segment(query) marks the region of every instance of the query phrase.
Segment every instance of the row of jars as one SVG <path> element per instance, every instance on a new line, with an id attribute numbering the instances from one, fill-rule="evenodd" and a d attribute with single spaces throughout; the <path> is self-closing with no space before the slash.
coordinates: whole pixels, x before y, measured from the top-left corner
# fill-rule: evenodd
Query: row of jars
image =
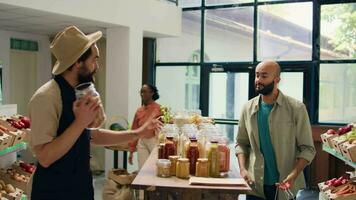
<path id="1" fill-rule="evenodd" d="M 195 166 L 195 172 L 192 174 L 192 172 L 191 167 L 190 169 L 191 164 L 188 158 L 181 158 L 178 156 L 170 156 L 169 159 L 158 159 L 157 164 L 157 176 L 162 177 L 166 177 L 175 176 L 179 178 L 186 179 L 188 179 L 191 175 L 194 175 L 198 177 L 209 177 L 210 171 L 210 167 L 209 162 L 207 158 L 198 158 L 196 163 Z"/>
<path id="2" fill-rule="evenodd" d="M 209 137 L 208 140 L 200 140 L 195 137 L 190 137 L 189 140 L 184 141 L 183 150 L 181 153 L 178 151 L 179 147 L 179 140 L 175 140 L 173 136 L 167 136 L 164 143 L 160 143 L 158 153 L 158 159 L 168 159 L 172 156 L 179 156 L 188 159 L 189 165 L 189 174 L 195 175 L 198 161 L 200 158 L 208 160 L 209 172 L 209 176 L 214 177 L 219 177 L 222 172 L 226 174 L 229 170 L 230 162 L 230 150 L 227 145 L 227 139 L 219 136 L 220 139 L 218 143 L 218 137 Z M 202 137 L 199 138 L 202 139 Z"/>

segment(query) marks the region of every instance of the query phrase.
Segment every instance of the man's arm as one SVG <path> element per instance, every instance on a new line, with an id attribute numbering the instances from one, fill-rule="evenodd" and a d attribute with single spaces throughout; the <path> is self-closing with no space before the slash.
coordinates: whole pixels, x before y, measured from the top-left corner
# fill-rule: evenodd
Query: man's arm
<path id="1" fill-rule="evenodd" d="M 124 131 L 114 131 L 106 129 L 100 129 L 94 130 L 91 132 L 91 136 L 92 140 L 91 143 L 95 145 L 100 145 L 109 146 L 131 141 L 139 138 L 144 137 L 148 134 L 150 134 L 150 131 L 157 131 L 161 128 L 162 124 L 159 120 L 155 119 L 148 119 L 146 123 L 139 128 L 134 130 Z"/>
<path id="2" fill-rule="evenodd" d="M 98 111 L 98 104 L 97 100 L 93 99 L 88 95 L 84 97 L 79 101 L 75 102 L 73 106 L 73 110 L 75 115 L 75 119 L 73 123 L 58 137 L 57 137 L 49 143 L 37 145 L 34 147 L 34 151 L 39 162 L 43 167 L 48 167 L 67 153 L 72 147 L 82 133 L 85 128 L 93 121 L 95 116 Z"/>
<path id="3" fill-rule="evenodd" d="M 316 152 L 315 149 L 312 137 L 311 125 L 310 124 L 308 114 L 304 105 L 304 104 L 299 107 L 299 108 L 296 113 L 296 123 L 297 133 L 296 137 L 297 145 L 297 152 L 298 150 L 297 159 L 295 165 L 293 169 L 288 176 L 284 179 L 282 183 L 286 183 L 288 182 L 291 186 L 293 185 L 295 180 L 304 169 L 306 166 L 310 164 L 314 157 Z"/>
<path id="4" fill-rule="evenodd" d="M 283 184 L 288 183 L 290 184 L 290 187 L 292 187 L 296 179 L 299 175 L 309 163 L 310 162 L 302 158 L 298 158 L 296 162 L 295 166 L 291 173 L 282 181 Z"/>
<path id="5" fill-rule="evenodd" d="M 238 161 L 240 172 L 241 177 L 249 184 L 253 184 L 253 180 L 250 175 L 246 168 L 246 155 L 250 154 L 248 149 L 250 145 L 250 142 L 248 136 L 247 130 L 245 126 L 245 119 L 244 108 L 240 116 L 238 132 L 236 139 L 236 154 Z"/>

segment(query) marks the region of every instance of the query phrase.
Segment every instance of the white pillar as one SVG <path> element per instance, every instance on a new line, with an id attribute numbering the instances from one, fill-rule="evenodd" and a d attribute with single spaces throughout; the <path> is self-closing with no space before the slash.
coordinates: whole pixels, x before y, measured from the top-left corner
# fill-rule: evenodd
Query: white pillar
<path id="1" fill-rule="evenodd" d="M 107 29 L 106 66 L 106 90 L 105 94 L 106 108 L 106 113 L 109 121 L 111 117 L 120 115 L 126 117 L 131 124 L 136 109 L 140 106 L 139 90 L 141 86 L 142 76 L 142 47 L 143 39 L 142 30 L 130 27 L 116 27 Z M 113 152 L 109 150 L 106 150 L 105 155 L 105 172 L 113 167 Z M 119 167 L 123 167 L 123 155 L 121 151 L 119 154 Z"/>

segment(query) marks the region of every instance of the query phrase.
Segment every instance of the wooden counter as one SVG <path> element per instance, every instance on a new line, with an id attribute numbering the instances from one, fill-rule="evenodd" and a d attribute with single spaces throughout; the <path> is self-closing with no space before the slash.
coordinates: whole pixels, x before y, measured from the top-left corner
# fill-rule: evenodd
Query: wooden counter
<path id="1" fill-rule="evenodd" d="M 132 187 L 136 189 L 154 190 L 156 194 L 157 193 L 162 193 L 157 196 L 157 194 L 151 199 L 159 197 L 159 199 L 166 199 L 167 193 L 174 193 L 174 196 L 178 196 L 178 199 L 193 199 L 193 198 L 184 198 L 184 196 L 194 196 L 194 199 L 200 199 L 196 195 L 200 196 L 205 193 L 205 194 L 209 193 L 209 195 L 219 193 L 236 195 L 240 194 L 244 194 L 251 190 L 250 186 L 245 185 L 241 186 L 216 186 L 194 185 L 189 185 L 189 180 L 181 179 L 174 177 L 166 178 L 156 177 L 156 172 L 157 148 L 155 148 L 132 183 Z M 229 175 L 226 179 L 233 178 L 241 178 L 237 170 L 236 166 L 231 165 Z M 144 199 L 148 198 L 147 191 Z M 187 195 L 187 191 L 189 191 L 189 195 Z"/>

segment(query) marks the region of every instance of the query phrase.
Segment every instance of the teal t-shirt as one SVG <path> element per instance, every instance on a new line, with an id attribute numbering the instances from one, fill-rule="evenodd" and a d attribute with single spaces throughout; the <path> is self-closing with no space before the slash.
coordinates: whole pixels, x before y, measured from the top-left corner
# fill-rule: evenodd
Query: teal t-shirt
<path id="1" fill-rule="evenodd" d="M 276 162 L 276 159 L 274 149 L 272 145 L 271 140 L 269 129 L 269 115 L 273 107 L 273 104 L 268 104 L 264 103 L 261 98 L 259 105 L 258 116 L 258 129 L 260 145 L 260 149 L 264 157 L 264 184 L 267 185 L 273 185 L 278 182 L 279 182 L 279 174 Z"/>

